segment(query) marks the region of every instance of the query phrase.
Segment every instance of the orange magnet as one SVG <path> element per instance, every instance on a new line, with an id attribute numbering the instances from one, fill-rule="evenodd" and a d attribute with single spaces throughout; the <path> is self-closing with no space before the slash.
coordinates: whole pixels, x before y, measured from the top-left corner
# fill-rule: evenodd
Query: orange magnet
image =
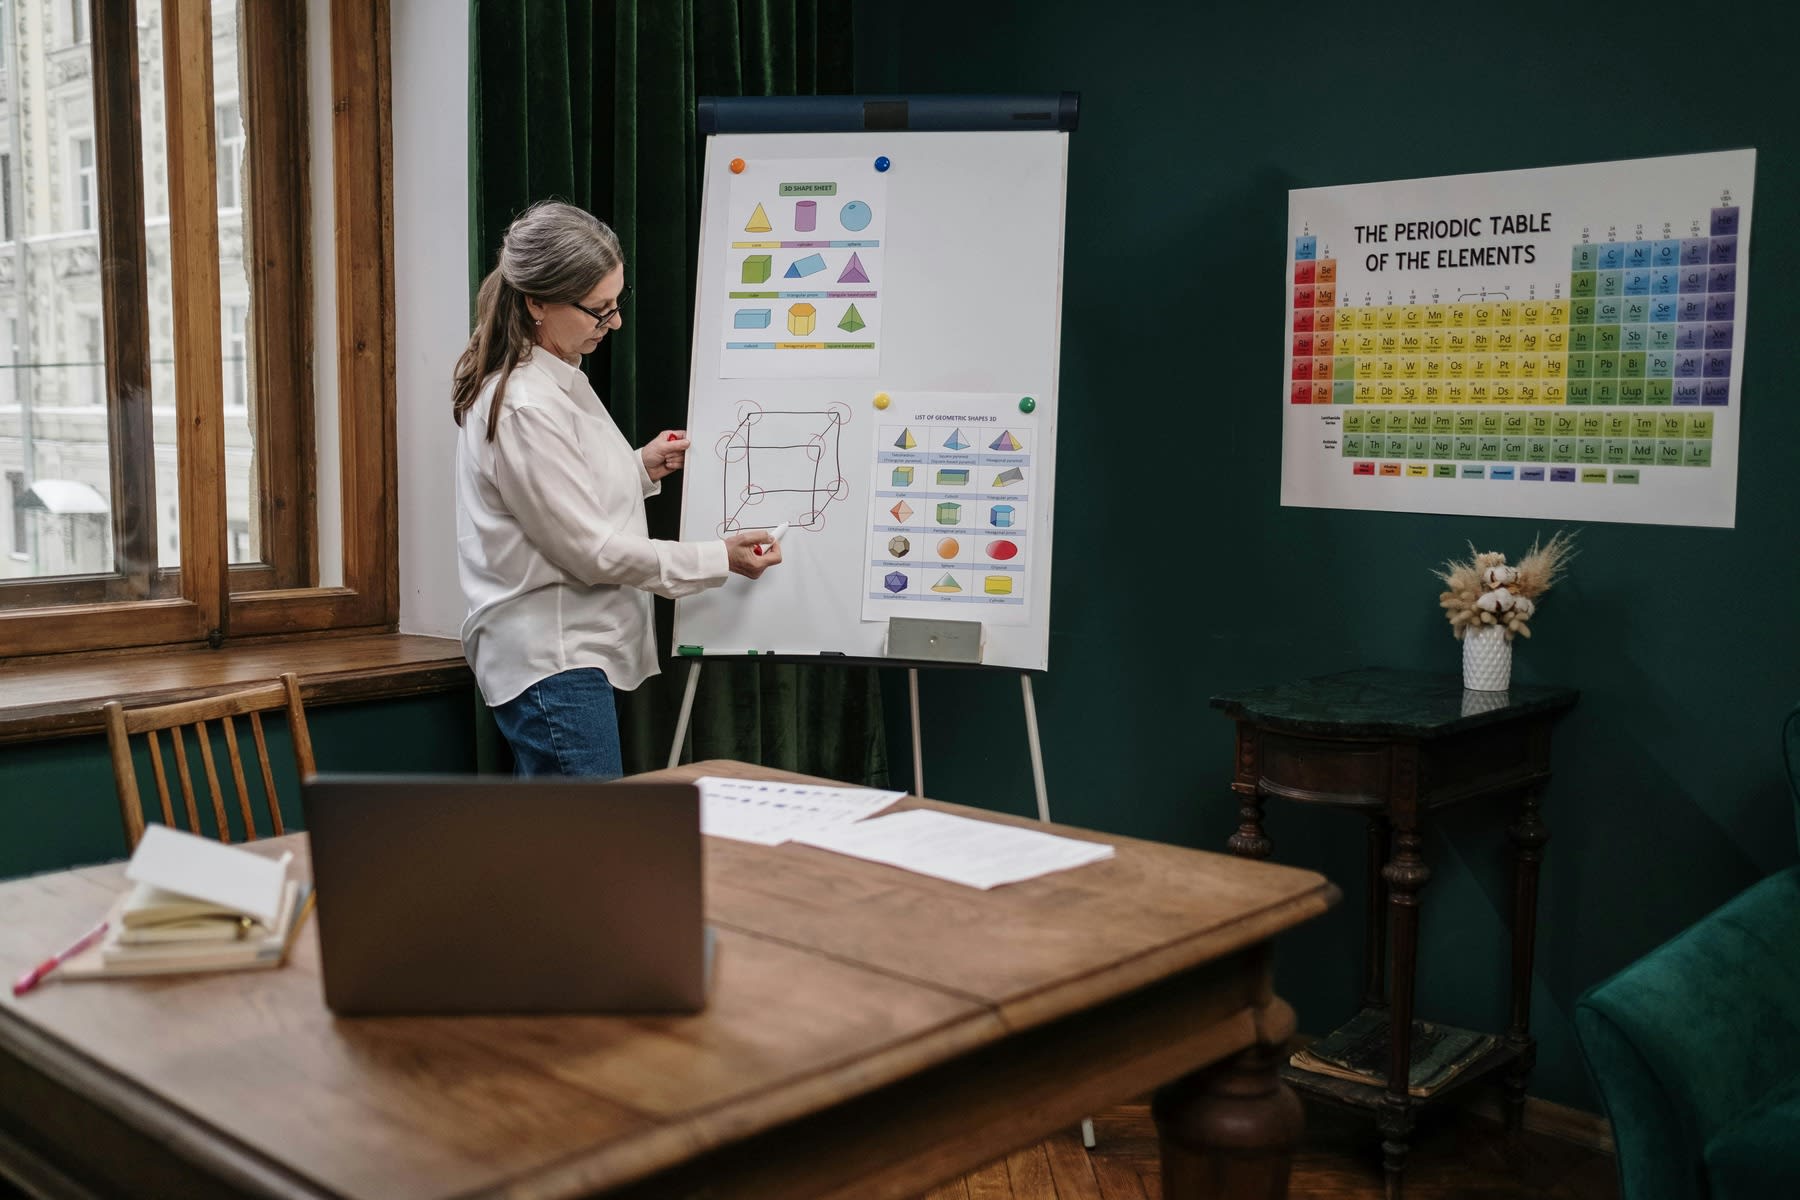
<path id="1" fill-rule="evenodd" d="M 729 164 L 730 171 L 735 174 L 740 174 L 744 171 L 746 164 L 742 158 L 733 158 Z"/>

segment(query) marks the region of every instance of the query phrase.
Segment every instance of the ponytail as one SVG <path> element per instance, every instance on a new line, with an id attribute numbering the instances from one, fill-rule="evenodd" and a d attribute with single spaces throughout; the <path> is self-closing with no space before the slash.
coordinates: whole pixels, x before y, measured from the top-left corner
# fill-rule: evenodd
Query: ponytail
<path id="1" fill-rule="evenodd" d="M 498 266 L 483 281 L 479 290 L 476 324 L 469 343 L 457 361 L 453 374 L 453 414 L 456 424 L 462 426 L 466 413 L 474 404 L 487 377 L 499 372 L 487 417 L 486 440 L 493 442 L 508 380 L 514 368 L 530 356 L 536 339 L 524 296 L 505 281 Z"/>

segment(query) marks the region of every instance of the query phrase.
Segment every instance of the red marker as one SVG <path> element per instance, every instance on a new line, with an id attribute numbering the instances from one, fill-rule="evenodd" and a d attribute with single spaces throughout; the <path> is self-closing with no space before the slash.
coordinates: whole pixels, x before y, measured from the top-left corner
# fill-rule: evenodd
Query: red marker
<path id="1" fill-rule="evenodd" d="M 107 921 L 102 921 L 67 948 L 21 975 L 12 985 L 13 996 L 20 996 L 32 989 L 60 965 L 89 947 L 106 932 L 108 925 Z"/>
<path id="2" fill-rule="evenodd" d="M 679 440 L 678 434 L 672 432 L 667 435 L 666 441 L 674 442 Z"/>

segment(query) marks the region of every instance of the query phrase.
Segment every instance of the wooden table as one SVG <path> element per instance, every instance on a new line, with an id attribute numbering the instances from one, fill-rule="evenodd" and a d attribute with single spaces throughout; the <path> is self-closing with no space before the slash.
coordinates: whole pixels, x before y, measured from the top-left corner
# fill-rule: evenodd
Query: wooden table
<path id="1" fill-rule="evenodd" d="M 1235 778 L 1241 823 L 1227 846 L 1237 856 L 1266 860 L 1273 851 L 1262 820 L 1265 797 L 1348 808 L 1365 813 L 1368 874 L 1363 1006 L 1389 1015 L 1387 1085 L 1363 1085 L 1284 1066 L 1282 1077 L 1311 1096 L 1376 1113 L 1383 1136 L 1388 1196 L 1398 1198 L 1416 1109 L 1494 1071 L 1504 1071 L 1509 1125 L 1517 1129 L 1536 1050 L 1529 1023 L 1538 870 L 1548 835 L 1539 807 L 1548 778 L 1552 723 L 1575 703 L 1579 693 L 1565 687 L 1516 685 L 1506 692 L 1466 692 L 1459 676 L 1368 668 L 1214 697 L 1211 702 L 1236 721 Z M 1424 814 L 1449 804 L 1497 798 L 1517 801 L 1516 819 L 1508 831 L 1515 846 L 1510 1023 L 1491 1050 L 1426 1099 L 1411 1097 L 1408 1088 L 1416 972 L 1420 891 L 1431 876 L 1421 851 Z M 1385 985 L 1388 934 L 1392 935 L 1393 984 L 1390 998 Z"/>
<path id="2" fill-rule="evenodd" d="M 1270 989 L 1270 939 L 1332 905 L 1338 890 L 1316 873 L 1109 836 L 1116 858 L 988 893 L 813 849 L 706 840 L 707 912 L 719 939 L 714 998 L 706 1013 L 689 1017 L 335 1018 L 322 1006 L 316 924 L 307 926 L 285 970 L 171 979 L 48 984 L 21 998 L 0 995 L 0 1171 L 52 1195 L 411 1197 L 907 1197 L 1156 1087 L 1167 1196 L 1285 1196 L 1287 1154 L 1299 1131 L 1299 1103 L 1275 1078 L 1276 1051 L 1292 1030 L 1292 1012 Z M 0 884 L 0 972 L 7 980 L 93 922 L 123 881 L 116 864 Z M 801 779 L 736 763 L 708 762 L 643 777 L 687 779 L 706 774 Z M 254 844 L 265 853 L 293 848 L 306 868 L 304 834 Z M 1017 824 L 1034 824 L 910 798 L 901 803 Z"/>

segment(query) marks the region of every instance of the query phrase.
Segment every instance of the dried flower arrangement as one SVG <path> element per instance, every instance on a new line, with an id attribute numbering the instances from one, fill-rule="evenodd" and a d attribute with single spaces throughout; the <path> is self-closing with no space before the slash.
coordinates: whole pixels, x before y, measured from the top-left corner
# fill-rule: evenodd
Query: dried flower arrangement
<path id="1" fill-rule="evenodd" d="M 1574 552 L 1572 536 L 1559 532 L 1546 544 L 1536 542 L 1515 567 L 1507 564 L 1505 553 L 1475 551 L 1472 543 L 1468 560 L 1447 562 L 1433 573 L 1447 586 L 1439 599 L 1458 640 L 1473 630 L 1493 625 L 1503 630 L 1508 641 L 1515 635 L 1530 637 L 1529 621 L 1536 611 L 1536 601 L 1561 578 Z"/>

